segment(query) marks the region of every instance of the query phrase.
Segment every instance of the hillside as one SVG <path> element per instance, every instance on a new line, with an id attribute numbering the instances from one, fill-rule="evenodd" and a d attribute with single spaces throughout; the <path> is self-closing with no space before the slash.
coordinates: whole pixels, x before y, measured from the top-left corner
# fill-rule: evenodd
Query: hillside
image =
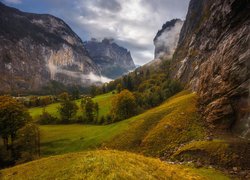
<path id="1" fill-rule="evenodd" d="M 41 142 L 42 154 L 47 155 L 61 154 L 64 153 L 84 150 L 93 148 L 97 148 L 101 146 L 116 149 L 142 152 L 148 155 L 155 156 L 160 156 L 166 149 L 167 146 L 170 151 L 173 147 L 177 147 L 182 143 L 196 139 L 204 138 L 205 134 L 195 106 L 196 102 L 196 95 L 188 92 L 182 92 L 155 108 L 149 110 L 144 113 L 126 120 L 112 124 L 103 126 L 83 125 L 62 125 L 40 126 L 41 132 Z M 169 131 L 164 130 L 168 123 L 169 125 Z M 179 134 L 179 130 L 183 127 L 183 133 Z M 166 139 L 170 134 L 173 139 Z M 142 141 L 147 144 L 141 146 Z M 165 132 L 170 132 L 167 134 L 161 134 Z M 171 125 L 174 128 L 170 131 Z"/>
<path id="2" fill-rule="evenodd" d="M 217 177 L 217 179 L 225 180 L 230 179 L 215 170 L 209 169 L 199 169 L 199 170 L 180 165 L 172 165 L 156 159 L 148 158 L 138 155 L 126 152 L 112 151 L 90 151 L 90 152 L 70 154 L 46 158 L 0 171 L 0 178 L 4 180 L 16 179 L 23 180 L 28 179 L 32 180 L 57 179 L 125 179 L 177 179 L 192 179 L 203 180 L 210 179 L 213 177 Z"/>
<path id="3" fill-rule="evenodd" d="M 248 169 L 250 165 L 248 161 L 250 145 L 248 142 L 229 136 L 211 136 L 210 132 L 206 130 L 206 126 L 199 115 L 197 107 L 197 95 L 187 91 L 183 91 L 168 100 L 159 106 L 149 110 L 144 113 L 126 120 L 108 125 L 99 126 L 91 125 L 60 125 L 40 126 L 41 132 L 41 145 L 42 155 L 44 156 L 89 150 L 99 148 L 107 148 L 135 152 L 154 157 L 160 157 L 161 159 L 184 160 L 191 160 L 198 163 L 202 162 L 205 165 L 215 165 L 224 168 L 229 168 L 240 165 L 242 169 Z M 207 154 L 205 160 L 203 154 Z M 198 151 L 200 153 L 189 153 Z"/>

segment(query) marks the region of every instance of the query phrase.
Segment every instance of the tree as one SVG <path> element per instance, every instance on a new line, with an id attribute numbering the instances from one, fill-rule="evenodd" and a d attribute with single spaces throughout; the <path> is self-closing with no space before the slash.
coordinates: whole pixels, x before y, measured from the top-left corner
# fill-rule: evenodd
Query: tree
<path id="1" fill-rule="evenodd" d="M 70 97 L 68 93 L 66 92 L 64 92 L 60 94 L 59 97 L 61 100 L 65 101 L 70 99 Z"/>
<path id="2" fill-rule="evenodd" d="M 25 126 L 18 130 L 17 135 L 18 138 L 17 139 L 15 143 L 16 158 L 18 161 L 18 163 L 21 163 L 33 160 L 40 156 L 40 133 L 39 129 L 37 125 L 33 123 L 27 123 Z"/>
<path id="3" fill-rule="evenodd" d="M 135 115 L 136 111 L 136 100 L 134 96 L 131 92 L 127 90 L 123 90 L 122 92 L 117 95 L 116 96 L 113 100 L 112 103 L 112 107 L 111 112 L 113 117 L 115 121 L 120 120 L 122 120 L 130 117 L 134 115 Z"/>
<path id="4" fill-rule="evenodd" d="M 17 131 L 23 127 L 24 127 L 27 122 L 31 121 L 31 118 L 27 110 L 24 106 L 24 105 L 19 102 L 15 99 L 9 96 L 0 96 L 0 134 L 3 140 L 5 146 L 7 150 L 9 147 L 9 138 L 11 141 L 11 147 L 13 146 L 13 142 L 16 140 L 17 136 Z"/>
<path id="5" fill-rule="evenodd" d="M 99 114 L 99 104 L 97 103 L 96 102 L 94 107 L 95 111 L 96 117 L 96 122 L 98 122 Z"/>
<path id="6" fill-rule="evenodd" d="M 44 109 L 46 108 L 43 108 L 43 112 L 42 113 L 38 119 L 37 123 L 38 121 L 38 123 L 43 125 L 52 124 L 56 124 L 58 121 L 59 120 L 55 117 L 54 117 L 49 113 Z"/>
<path id="7" fill-rule="evenodd" d="M 73 86 L 72 93 L 71 94 L 73 99 L 75 100 L 80 98 L 80 93 L 79 88 L 75 86 L 74 88 Z"/>
<path id="8" fill-rule="evenodd" d="M 88 122 L 93 122 L 95 117 L 95 112 L 94 114 L 95 110 L 95 105 L 92 99 L 90 98 L 88 98 L 86 103 L 85 106 L 85 115 L 87 119 Z"/>
<path id="9" fill-rule="evenodd" d="M 71 122 L 69 121 L 73 119 L 72 118 L 76 115 L 78 108 L 78 107 L 75 102 L 68 100 L 64 100 L 66 101 L 61 102 L 61 104 L 59 108 L 59 112 L 61 116 L 62 120 L 62 122 L 66 123 Z"/>
<path id="10" fill-rule="evenodd" d="M 116 89 L 119 94 L 122 90 L 122 86 L 120 82 L 118 85 L 117 83 Z"/>

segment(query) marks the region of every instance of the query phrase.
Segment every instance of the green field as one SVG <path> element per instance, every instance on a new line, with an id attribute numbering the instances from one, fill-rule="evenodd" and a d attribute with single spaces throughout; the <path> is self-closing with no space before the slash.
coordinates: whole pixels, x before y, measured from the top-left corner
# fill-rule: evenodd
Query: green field
<path id="1" fill-rule="evenodd" d="M 103 116 L 108 114 L 111 108 L 111 101 L 114 94 L 110 93 L 108 93 L 106 94 L 100 95 L 93 98 L 94 102 L 97 102 L 99 105 L 99 117 Z M 59 118 L 60 116 L 58 110 L 59 105 L 60 107 L 60 103 L 53 103 L 55 104 L 51 104 L 45 107 L 45 110 L 53 116 Z M 43 107 L 34 107 L 36 108 L 31 108 L 30 107 L 29 112 L 33 119 L 37 119 L 42 113 L 43 111 Z M 81 109 L 80 111 L 80 107 L 77 113 L 77 116 L 81 116 L 82 114 Z M 81 100 L 77 100 L 75 101 L 77 104 L 79 108 Z"/>
<path id="2" fill-rule="evenodd" d="M 94 149 L 100 146 L 104 142 L 109 140 L 115 136 L 129 127 L 131 120 L 127 120 L 121 122 L 103 126 L 91 125 L 46 125 L 40 126 L 41 134 L 41 151 L 43 156 L 68 153 L 69 152 L 74 152 L 91 149 Z"/>

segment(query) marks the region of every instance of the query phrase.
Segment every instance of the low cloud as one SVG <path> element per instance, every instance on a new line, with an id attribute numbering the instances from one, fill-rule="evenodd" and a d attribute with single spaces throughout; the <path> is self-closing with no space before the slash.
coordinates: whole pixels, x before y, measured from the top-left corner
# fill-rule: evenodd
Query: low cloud
<path id="1" fill-rule="evenodd" d="M 155 49 L 156 47 L 155 57 L 156 59 L 165 58 L 172 58 L 172 54 L 173 55 L 178 43 L 180 32 L 183 25 L 183 21 L 177 21 L 174 26 L 166 29 L 162 33 L 159 37 L 155 39 Z"/>

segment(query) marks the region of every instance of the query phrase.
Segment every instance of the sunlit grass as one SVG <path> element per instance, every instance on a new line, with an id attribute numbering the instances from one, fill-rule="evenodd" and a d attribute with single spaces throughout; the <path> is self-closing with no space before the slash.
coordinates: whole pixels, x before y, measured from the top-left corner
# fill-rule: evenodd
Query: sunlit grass
<path id="1" fill-rule="evenodd" d="M 227 177 L 217 171 L 210 169 L 194 169 L 190 167 L 179 165 L 168 164 L 157 159 L 150 158 L 126 152 L 101 150 L 102 151 L 94 151 L 56 156 L 54 157 L 46 158 L 0 171 L 0 178 L 4 180 L 14 179 L 23 180 L 29 179 L 34 180 L 61 179 L 96 179 L 100 180 L 105 179 L 137 179 L 141 180 L 150 179 L 174 179 L 178 180 L 181 179 L 189 179 L 206 180 L 214 178 L 222 180 L 227 179 Z"/>

